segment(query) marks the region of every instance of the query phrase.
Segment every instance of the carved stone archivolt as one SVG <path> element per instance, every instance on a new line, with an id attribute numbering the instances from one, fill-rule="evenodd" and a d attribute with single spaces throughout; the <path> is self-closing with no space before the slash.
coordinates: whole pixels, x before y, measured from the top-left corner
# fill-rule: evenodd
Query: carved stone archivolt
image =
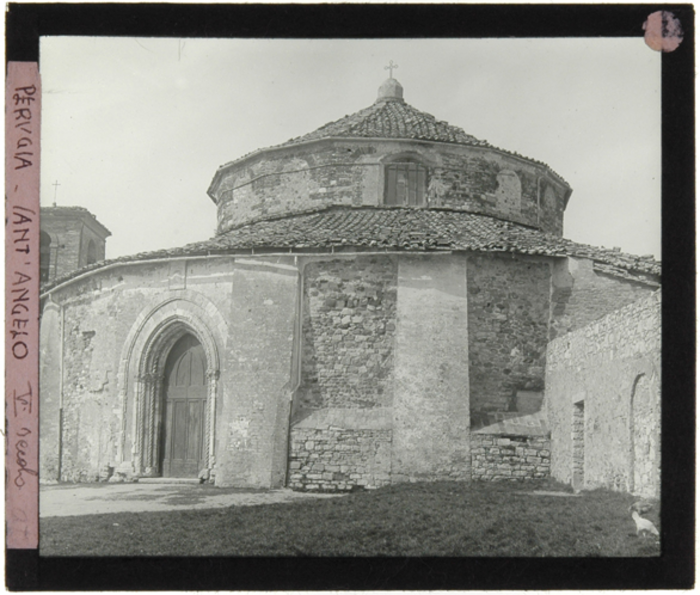
<path id="1" fill-rule="evenodd" d="M 180 308 L 178 312 L 164 317 L 155 324 L 145 340 L 140 341 L 140 348 L 131 353 L 135 364 L 134 377 L 132 452 L 131 451 L 134 473 L 138 476 L 159 476 L 162 456 L 160 435 L 162 427 L 165 367 L 168 354 L 177 341 L 185 335 L 190 334 L 197 338 L 204 350 L 207 363 L 207 402 L 205 424 L 205 450 L 204 457 L 210 471 L 214 463 L 214 433 L 219 374 L 219 360 L 216 342 L 208 327 L 199 317 Z M 126 414 L 126 394 L 125 399 L 124 414 Z"/>

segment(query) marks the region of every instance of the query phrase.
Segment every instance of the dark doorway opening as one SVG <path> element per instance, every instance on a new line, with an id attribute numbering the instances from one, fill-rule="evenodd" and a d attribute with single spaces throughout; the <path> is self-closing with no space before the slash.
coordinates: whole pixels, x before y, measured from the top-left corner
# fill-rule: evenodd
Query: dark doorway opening
<path id="1" fill-rule="evenodd" d="M 163 457 L 161 467 L 163 477 L 196 477 L 201 470 L 206 467 L 205 454 L 205 439 L 204 424 L 207 398 L 206 375 L 206 358 L 202 346 L 194 336 L 187 334 L 177 341 L 167 359 L 165 371 L 162 446 Z"/>

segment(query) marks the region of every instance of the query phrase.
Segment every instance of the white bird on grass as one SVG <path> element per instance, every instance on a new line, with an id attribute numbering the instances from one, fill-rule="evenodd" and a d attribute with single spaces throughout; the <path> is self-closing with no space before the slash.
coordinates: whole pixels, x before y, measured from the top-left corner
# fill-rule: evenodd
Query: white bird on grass
<path id="1" fill-rule="evenodd" d="M 659 533 L 654 524 L 647 519 L 640 516 L 639 511 L 646 512 L 652 507 L 641 502 L 636 502 L 628 509 L 630 510 L 637 529 L 637 533 L 638 537 L 648 534 L 651 534 L 659 538 Z"/>

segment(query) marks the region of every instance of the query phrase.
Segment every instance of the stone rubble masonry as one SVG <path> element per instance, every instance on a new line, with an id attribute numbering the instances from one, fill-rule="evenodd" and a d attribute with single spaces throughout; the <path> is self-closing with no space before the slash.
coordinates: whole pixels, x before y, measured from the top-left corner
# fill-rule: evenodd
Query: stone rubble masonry
<path id="1" fill-rule="evenodd" d="M 551 454 L 551 446 L 550 439 L 545 436 L 517 436 L 471 433 L 471 471 L 472 479 L 482 481 L 513 480 L 540 479 L 549 477 Z"/>
<path id="2" fill-rule="evenodd" d="M 549 313 L 550 267 L 546 260 L 509 255 L 482 253 L 470 253 L 467 257 L 469 336 L 469 371 L 471 392 L 470 396 L 472 417 L 478 418 L 480 412 L 515 410 L 517 390 L 540 391 L 543 387 Z"/>
<path id="3" fill-rule="evenodd" d="M 587 489 L 599 487 L 631 492 L 647 497 L 658 497 L 660 488 L 660 356 L 661 350 L 660 327 L 660 290 L 584 327 L 556 339 L 548 345 L 545 400 L 552 436 L 552 477 L 566 483 L 572 482 L 574 469 L 581 464 L 574 457 L 576 408 L 583 404 L 584 443 L 583 456 L 583 486 Z"/>
<path id="4" fill-rule="evenodd" d="M 423 162 L 429 171 L 428 199 L 430 206 L 473 211 L 535 226 L 561 236 L 564 205 L 569 188 L 542 166 L 493 149 L 404 140 L 374 140 L 370 142 L 359 139 L 335 140 L 325 139 L 303 146 L 294 146 L 262 152 L 227 167 L 214 191 L 218 206 L 218 232 L 261 218 L 326 207 L 332 205 L 357 206 L 381 206 L 384 200 L 384 165 L 394 159 L 409 158 Z"/>
<path id="5" fill-rule="evenodd" d="M 396 322 L 396 260 L 388 256 L 362 256 L 351 259 L 339 259 L 308 263 L 304 269 L 305 283 L 303 332 L 302 385 L 299 390 L 298 409 L 316 409 L 326 407 L 369 408 L 389 405 L 392 399 L 392 379 Z"/>
<path id="6" fill-rule="evenodd" d="M 432 172 L 435 179 L 439 180 L 442 194 L 433 201 L 431 205 L 483 213 L 538 227 L 545 231 L 561 236 L 563 231 L 563 217 L 566 188 L 552 179 L 548 185 L 541 169 L 495 153 L 468 151 L 448 151 L 440 150 L 440 165 Z M 541 183 L 538 188 L 537 178 Z"/>
<path id="7" fill-rule="evenodd" d="M 294 428 L 291 434 L 291 445 L 287 486 L 295 490 L 348 491 L 354 488 L 374 489 L 391 483 L 391 429 L 330 429 Z"/>

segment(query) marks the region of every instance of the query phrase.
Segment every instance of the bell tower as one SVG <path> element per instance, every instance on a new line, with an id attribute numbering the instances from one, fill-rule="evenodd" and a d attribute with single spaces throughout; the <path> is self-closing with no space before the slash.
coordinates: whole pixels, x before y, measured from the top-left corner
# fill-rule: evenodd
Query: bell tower
<path id="1" fill-rule="evenodd" d="M 40 280 L 41 284 L 50 283 L 75 270 L 105 259 L 105 249 L 106 239 L 112 233 L 103 225 L 87 209 L 80 207 L 51 206 L 41 208 L 41 239 Z"/>

